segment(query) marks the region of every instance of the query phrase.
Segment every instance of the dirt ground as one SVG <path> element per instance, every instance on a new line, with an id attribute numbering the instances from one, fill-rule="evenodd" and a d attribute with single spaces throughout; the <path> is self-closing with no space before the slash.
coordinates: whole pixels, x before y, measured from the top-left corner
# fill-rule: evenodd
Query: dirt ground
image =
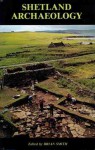
<path id="1" fill-rule="evenodd" d="M 39 102 L 39 99 L 43 98 L 45 102 L 45 104 L 51 104 L 49 103 L 54 102 L 58 100 L 59 98 L 47 92 L 45 93 L 41 91 L 36 91 L 36 95 L 38 95 L 36 97 Z"/>

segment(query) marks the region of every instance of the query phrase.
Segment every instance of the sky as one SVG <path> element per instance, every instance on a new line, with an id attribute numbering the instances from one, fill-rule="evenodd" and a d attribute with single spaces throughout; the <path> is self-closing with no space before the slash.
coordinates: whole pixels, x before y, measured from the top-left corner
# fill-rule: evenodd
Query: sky
<path id="1" fill-rule="evenodd" d="M 84 30 L 95 29 L 95 25 L 0 25 L 0 32 L 9 32 L 13 31 L 17 32 L 22 31 L 38 31 L 53 30 L 71 30 L 69 29 L 78 30 Z"/>

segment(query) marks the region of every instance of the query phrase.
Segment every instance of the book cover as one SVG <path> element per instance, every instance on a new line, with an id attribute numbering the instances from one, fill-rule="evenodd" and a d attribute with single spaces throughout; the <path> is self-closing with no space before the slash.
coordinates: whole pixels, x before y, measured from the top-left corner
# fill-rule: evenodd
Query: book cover
<path id="1" fill-rule="evenodd" d="M 18 0 L 14 1 L 10 0 L 0 0 L 0 149 L 40 149 L 65 149 L 94 150 L 95 148 L 94 143 L 95 139 L 95 70 L 94 72 L 95 64 L 95 4 L 94 0 L 85 0 L 81 1 L 77 0 L 53 0 L 49 1 L 35 0 Z"/>

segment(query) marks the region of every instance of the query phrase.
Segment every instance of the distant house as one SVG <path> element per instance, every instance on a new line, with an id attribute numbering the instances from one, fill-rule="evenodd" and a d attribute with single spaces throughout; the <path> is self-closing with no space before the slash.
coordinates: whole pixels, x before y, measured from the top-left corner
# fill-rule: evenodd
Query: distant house
<path id="1" fill-rule="evenodd" d="M 48 47 L 48 48 L 52 48 L 64 46 L 66 45 L 62 42 L 56 43 L 51 42 Z"/>

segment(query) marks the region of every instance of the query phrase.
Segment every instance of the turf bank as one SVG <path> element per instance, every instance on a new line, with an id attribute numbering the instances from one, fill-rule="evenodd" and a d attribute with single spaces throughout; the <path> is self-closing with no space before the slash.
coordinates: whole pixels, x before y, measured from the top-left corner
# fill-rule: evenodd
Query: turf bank
<path id="1" fill-rule="evenodd" d="M 62 13 L 58 12 L 44 13 L 27 13 L 29 12 L 25 13 L 26 12 L 22 13 L 13 13 L 11 20 L 12 19 L 21 19 L 19 20 L 24 19 L 29 20 L 33 19 L 37 20 L 35 19 L 82 19 L 82 12 L 73 12 L 69 13 L 71 12 L 66 12 Z"/>

